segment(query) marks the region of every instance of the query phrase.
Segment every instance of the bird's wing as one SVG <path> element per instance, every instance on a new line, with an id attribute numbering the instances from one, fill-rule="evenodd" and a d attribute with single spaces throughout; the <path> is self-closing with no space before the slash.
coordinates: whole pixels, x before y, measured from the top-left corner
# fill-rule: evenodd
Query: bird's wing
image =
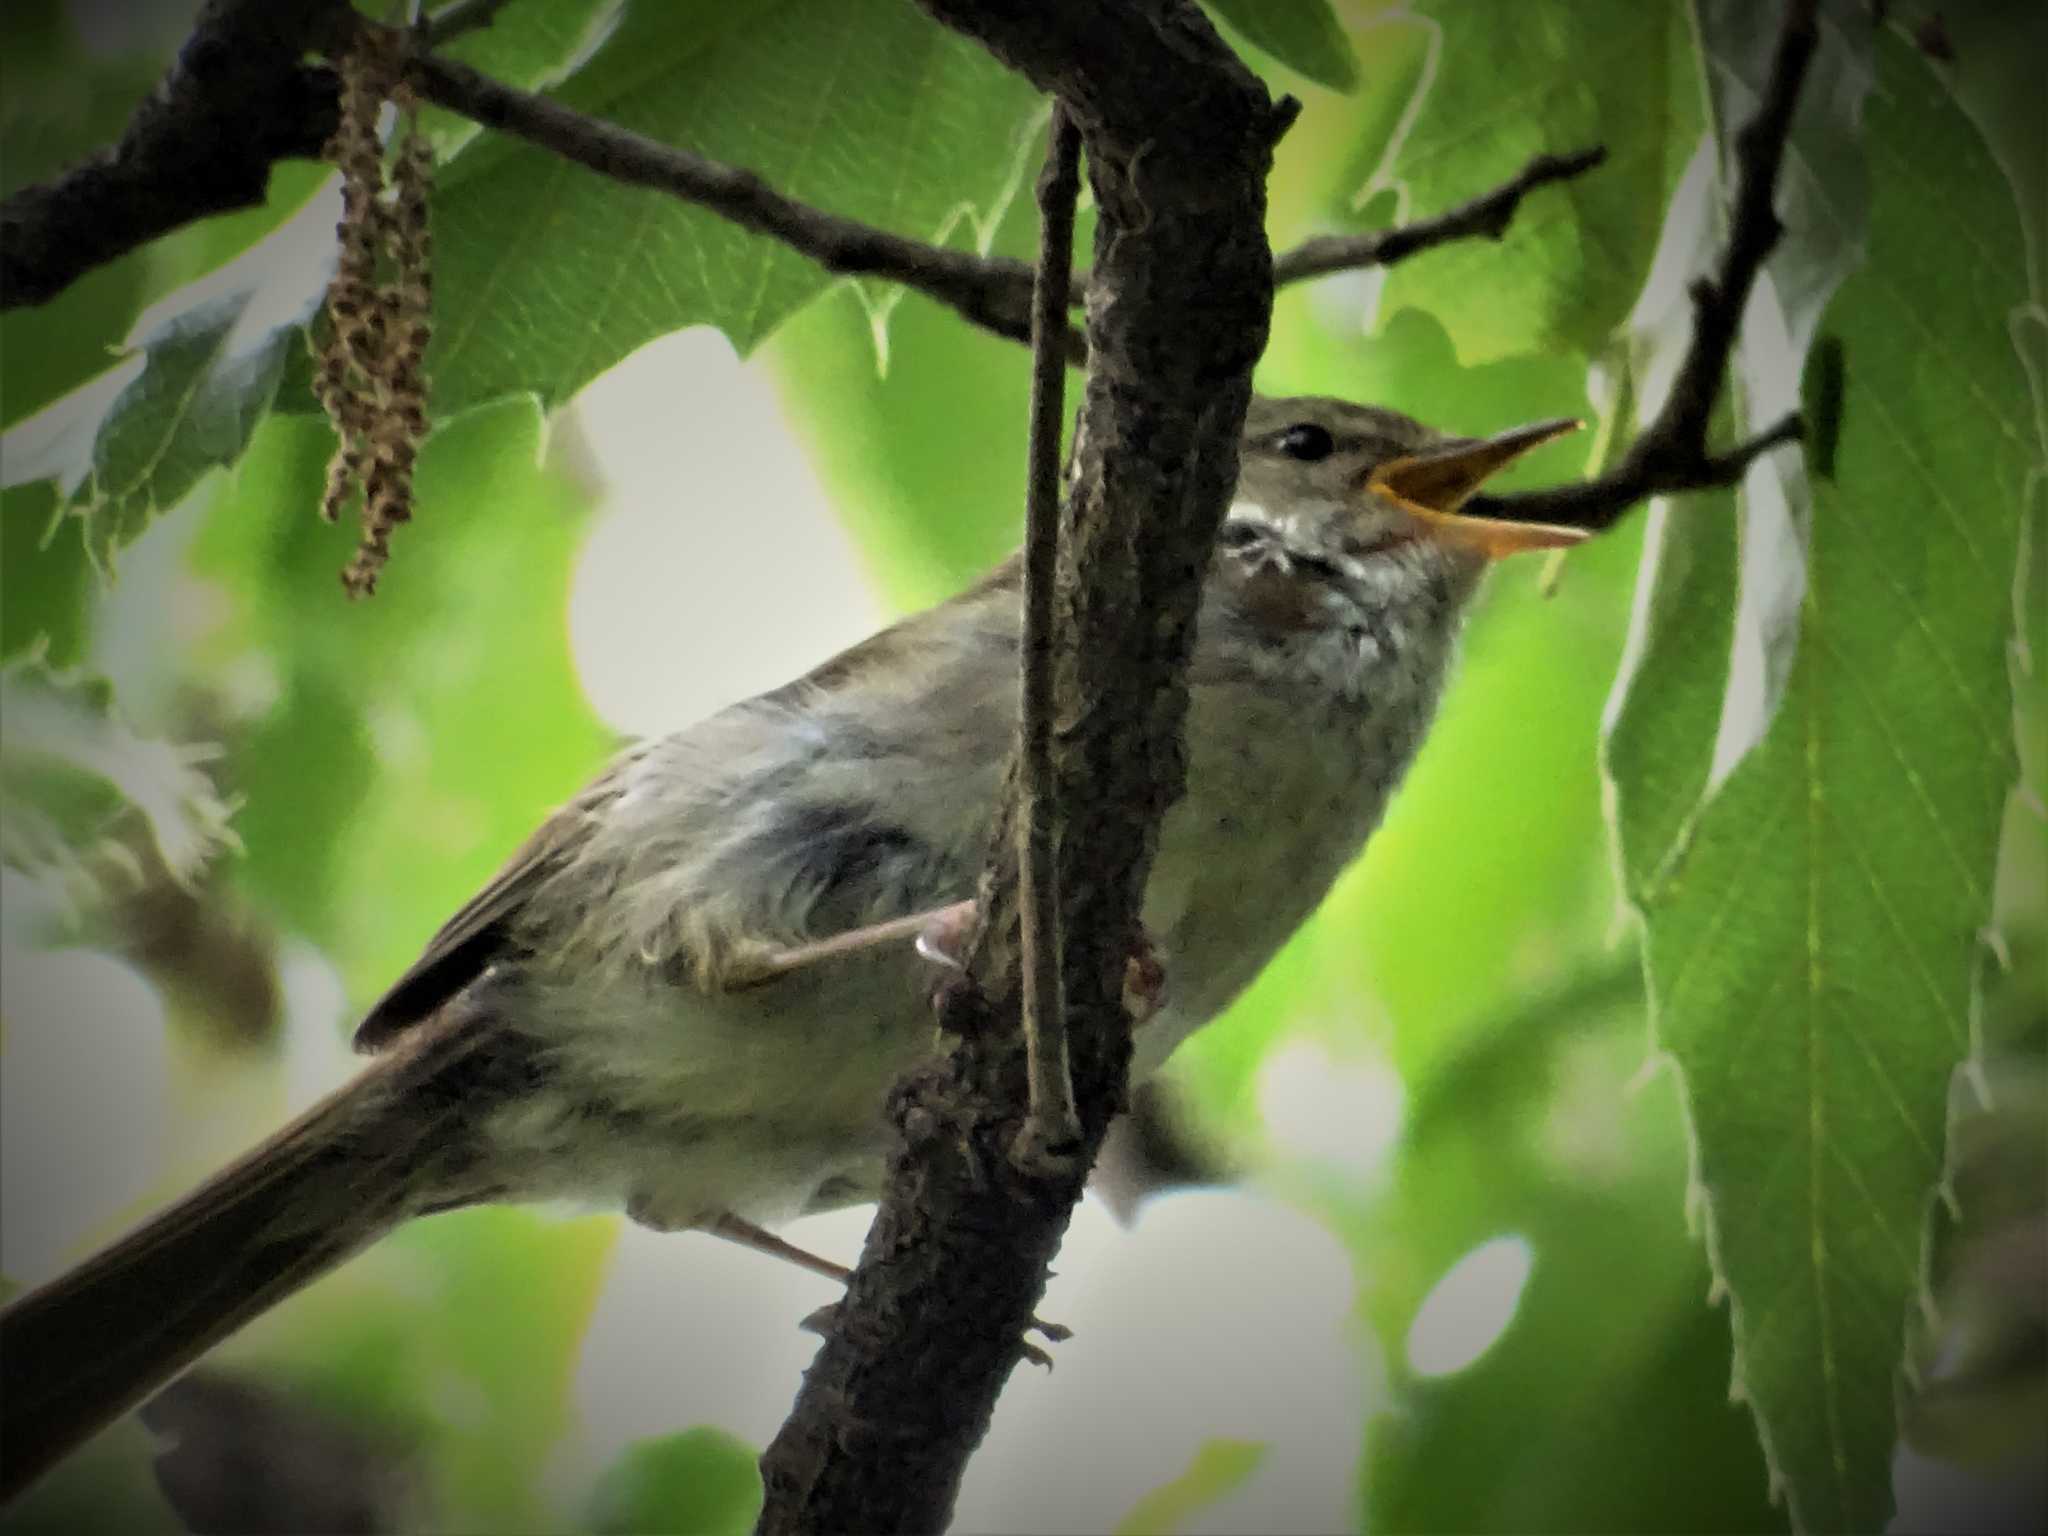
<path id="1" fill-rule="evenodd" d="M 944 810 L 934 826 L 902 825 L 863 803 L 879 762 L 896 755 L 945 769 L 928 777 L 972 807 L 988 802 L 1009 736 L 1013 697 L 986 684 L 985 648 L 996 647 L 996 672 L 1007 680 L 1016 643 L 1018 561 L 1012 559 L 945 608 L 914 616 L 843 652 L 793 683 L 723 711 L 679 734 L 631 747 L 584 791 L 548 818 L 482 890 L 442 926 L 420 957 L 370 1010 L 355 1034 L 357 1049 L 373 1052 L 435 1013 L 494 964 L 524 953 L 535 895 L 574 865 L 610 877 L 594 890 L 657 892 L 640 908 L 608 906 L 615 941 L 621 919 L 643 918 L 631 948 L 645 956 L 670 954 L 706 988 L 753 987 L 881 945 L 912 942 L 929 912 L 865 927 L 822 899 L 842 881 L 873 887 L 895 868 L 949 853 L 943 833 L 960 820 L 978 857 L 980 821 Z M 861 736 L 869 755 L 840 760 L 808 744 L 818 734 Z M 772 799 L 787 813 L 780 819 L 734 815 L 733 806 Z M 915 707 L 875 708 L 875 694 L 892 690 L 914 696 Z M 674 776 L 719 787 L 717 794 L 675 795 Z M 793 714 L 813 722 L 807 733 L 788 728 Z M 939 645 L 925 631 L 932 624 L 951 638 Z M 891 734 L 877 735 L 876 718 L 891 721 Z M 960 605 L 973 609 L 974 622 L 961 622 Z M 570 902 L 579 917 L 594 908 Z M 562 908 L 559 889 L 546 905 Z"/>
<path id="2" fill-rule="evenodd" d="M 495 962 L 518 952 L 513 923 L 534 891 L 560 869 L 587 837 L 593 820 L 620 791 L 623 768 L 640 749 L 632 749 L 574 798 L 547 818 L 479 892 L 443 924 L 414 963 L 366 1014 L 353 1038 L 357 1051 L 377 1052 L 411 1026 L 429 1018 Z"/>

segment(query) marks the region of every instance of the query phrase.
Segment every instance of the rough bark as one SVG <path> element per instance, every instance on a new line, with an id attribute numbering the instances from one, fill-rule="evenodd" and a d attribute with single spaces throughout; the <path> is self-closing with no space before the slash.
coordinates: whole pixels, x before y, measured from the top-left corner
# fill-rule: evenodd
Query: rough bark
<path id="1" fill-rule="evenodd" d="M 1058 553 L 1051 756 L 1067 1034 L 1084 1153 L 1071 1173 L 1039 1178 L 1009 1156 L 1026 1105 L 1025 1052 L 1016 1026 L 1020 968 L 1014 793 L 1006 802 L 983 895 L 984 924 L 969 967 L 975 986 L 954 993 L 945 1012 L 958 1044 L 945 1062 L 901 1084 L 891 1106 L 902 1140 L 860 1265 L 787 1423 L 764 1456 L 764 1531 L 933 1531 L 946 1525 L 966 1462 L 1015 1363 L 1087 1168 L 1124 1097 L 1130 1045 L 1120 986 L 1163 811 L 1182 790 L 1186 660 L 1207 556 L 1235 483 L 1237 440 L 1270 313 L 1274 269 L 1264 233 L 1265 175 L 1292 104 L 1276 106 L 1190 3 L 1154 0 L 1104 7 L 1093 0 L 922 0 L 935 17 L 977 38 L 1060 100 L 1081 129 L 1100 218 L 1087 309 L 1091 364 Z"/>
<path id="2" fill-rule="evenodd" d="M 332 32 L 339 0 L 209 0 L 177 57 L 113 147 L 52 181 L 23 189 L 0 204 L 0 310 L 44 302 L 84 273 L 196 218 L 259 205 L 266 198 L 270 168 L 280 158 L 317 158 L 336 121 L 336 85 L 332 72 L 304 57 Z"/>

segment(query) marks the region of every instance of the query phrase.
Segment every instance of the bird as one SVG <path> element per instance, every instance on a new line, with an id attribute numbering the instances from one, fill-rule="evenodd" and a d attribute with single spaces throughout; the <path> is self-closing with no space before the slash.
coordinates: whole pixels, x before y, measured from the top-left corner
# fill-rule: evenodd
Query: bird
<path id="1" fill-rule="evenodd" d="M 773 1236 L 776 1222 L 877 1198 L 887 1147 L 883 1103 L 894 1080 L 940 1047 L 927 1006 L 930 941 L 972 896 L 1017 723 L 1022 566 L 1015 556 L 964 593 L 877 633 L 797 680 L 624 751 L 537 829 L 363 1017 L 355 1042 L 372 1060 L 357 1076 L 182 1199 L 0 1313 L 0 1499 L 10 1498 L 245 1324 L 409 1219 L 485 1202 L 565 1200 L 614 1209 L 656 1230 L 706 1229 L 841 1275 L 844 1271 Z M 1428 729 L 1469 603 L 1493 559 L 1578 543 L 1584 530 L 1474 516 L 1460 509 L 1489 475 L 1580 424 L 1554 420 L 1478 438 L 1441 432 L 1388 408 L 1326 397 L 1252 398 L 1244 424 L 1235 491 L 1206 573 L 1189 671 L 1186 793 L 1164 816 L 1142 922 L 1166 977 L 1134 1031 L 1133 1081 L 1141 1080 L 1250 983 L 1365 846 Z"/>

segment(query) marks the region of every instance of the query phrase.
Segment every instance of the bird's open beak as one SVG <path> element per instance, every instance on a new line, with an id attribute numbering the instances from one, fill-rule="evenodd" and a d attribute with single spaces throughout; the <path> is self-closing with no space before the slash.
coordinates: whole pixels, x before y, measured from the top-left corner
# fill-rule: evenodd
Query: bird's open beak
<path id="1" fill-rule="evenodd" d="M 1415 516 L 1423 533 L 1441 543 L 1496 558 L 1525 551 L 1570 547 L 1590 536 L 1584 529 L 1473 516 L 1458 511 L 1486 479 L 1534 448 L 1583 427 L 1582 421 L 1565 418 L 1514 428 L 1484 439 L 1465 440 L 1389 461 L 1374 469 L 1365 487 Z"/>

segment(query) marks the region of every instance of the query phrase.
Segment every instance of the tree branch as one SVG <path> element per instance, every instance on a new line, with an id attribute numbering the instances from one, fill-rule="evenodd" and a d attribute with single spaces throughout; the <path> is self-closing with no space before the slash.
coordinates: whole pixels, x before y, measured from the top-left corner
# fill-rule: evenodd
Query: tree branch
<path id="1" fill-rule="evenodd" d="M 1568 155 L 1538 154 L 1507 182 L 1445 213 L 1388 229 L 1353 235 L 1317 237 L 1307 240 L 1275 259 L 1275 279 L 1282 285 L 1350 269 L 1392 265 L 1421 252 L 1451 242 L 1478 237 L 1497 241 L 1504 236 L 1526 195 L 1539 187 L 1576 178 L 1602 165 L 1608 153 L 1602 145 Z"/>
<path id="2" fill-rule="evenodd" d="M 1636 504 L 1650 496 L 1734 485 L 1760 453 L 1803 437 L 1804 423 L 1796 412 L 1726 452 L 1715 454 L 1708 447 L 1708 430 L 1756 276 L 1783 233 L 1772 202 L 1799 95 L 1818 42 L 1817 0 L 1787 0 L 1765 91 L 1756 113 L 1735 135 L 1735 184 L 1729 230 L 1713 272 L 1696 281 L 1691 291 L 1694 329 L 1669 393 L 1656 416 L 1610 472 L 1586 483 L 1532 492 L 1474 497 L 1468 509 L 1481 515 L 1604 530 Z"/>
<path id="3" fill-rule="evenodd" d="M 427 48 L 438 48 L 458 38 L 492 25 L 509 0 L 453 0 L 453 2 L 427 16 L 422 23 L 423 36 Z"/>
<path id="4" fill-rule="evenodd" d="M 1020 978 L 1015 777 L 998 820 L 967 988 L 952 993 L 943 1021 L 959 1035 L 948 1058 L 899 1084 L 890 1107 L 901 1137 L 864 1255 L 788 1420 L 764 1456 L 764 1531 L 931 1531 L 945 1525 L 965 1463 L 1013 1366 L 1086 1170 L 1125 1091 L 1130 1044 L 1120 993 L 1162 812 L 1181 790 L 1186 657 L 1213 540 L 1235 483 L 1237 439 L 1270 314 L 1273 268 L 1262 225 L 1271 146 L 1289 120 L 1187 0 L 921 0 L 937 18 L 974 36 L 1056 98 L 1081 129 L 1099 214 L 1088 308 L 1091 365 L 1058 555 L 1050 754 L 1068 1039 L 1083 1146 L 1075 1169 L 1035 1179 L 1008 1156 L 1026 1101 L 1025 1055 L 1017 1027 Z"/>
<path id="5" fill-rule="evenodd" d="M 1033 370 L 1029 430 L 1018 788 L 1024 841 L 1020 854 L 1023 989 L 1022 1018 L 1029 1084 L 1027 1120 L 1013 1153 L 1029 1169 L 1050 1169 L 1061 1159 L 1071 1159 L 1081 1139 L 1065 1029 L 1057 857 L 1059 828 L 1052 762 L 1054 604 L 1058 539 L 1059 448 L 1064 415 L 1065 348 L 1074 220 L 1078 189 L 1079 131 L 1066 111 L 1055 102 L 1050 123 L 1047 159 L 1038 187 L 1041 233 L 1032 316 Z"/>
<path id="6" fill-rule="evenodd" d="M 570 109 L 544 96 L 505 85 L 461 63 L 433 55 L 415 54 L 406 67 L 409 80 L 424 99 L 476 122 L 567 158 L 617 182 L 656 189 L 711 211 L 751 231 L 778 240 L 835 274 L 872 276 L 902 282 L 951 307 L 969 321 L 1013 340 L 1028 341 L 1032 267 L 1006 258 L 981 257 L 924 243 L 818 209 L 779 193 L 754 172 L 701 157 Z"/>
<path id="7" fill-rule="evenodd" d="M 755 173 L 678 150 L 437 57 L 418 56 L 410 71 L 415 90 L 438 106 L 623 182 L 663 191 L 788 245 L 835 274 L 877 277 L 915 288 L 986 330 L 1014 341 L 1029 342 L 1033 270 L 1028 264 L 1000 257 L 977 257 L 904 237 L 814 208 L 778 192 Z M 1477 237 L 1501 239 L 1526 194 L 1540 187 L 1581 176 L 1605 161 L 1604 146 L 1565 156 L 1539 155 L 1506 183 L 1442 215 L 1369 234 L 1312 238 L 1275 261 L 1275 281 L 1285 284 L 1341 270 L 1394 264 L 1446 243 Z M 1077 335 L 1067 342 L 1068 359 L 1078 364 L 1086 359 Z M 1076 275 L 1069 288 L 1076 298 L 1087 289 L 1087 274 Z"/>
<path id="8" fill-rule="evenodd" d="M 197 218 L 263 204 L 272 163 L 284 158 L 316 158 L 336 122 L 336 90 L 331 71 L 301 62 L 308 51 L 327 39 L 347 9 L 343 0 L 208 0 L 174 62 L 129 122 L 117 144 L 51 182 L 20 189 L 0 205 L 0 311 L 42 303 L 85 273 Z"/>
<path id="9" fill-rule="evenodd" d="M 45 301 L 83 273 L 193 219 L 262 202 L 270 163 L 285 157 L 317 157 L 336 119 L 332 72 L 298 62 L 308 45 L 342 49 L 360 23 L 339 0 L 298 0 L 267 7 L 258 0 L 213 0 L 156 96 L 139 110 L 119 145 L 99 161 L 52 183 L 19 191 L 0 208 L 6 251 L 0 261 L 0 310 Z M 1027 263 L 949 250 L 832 214 L 786 197 L 752 172 L 675 149 L 425 51 L 491 22 L 505 0 L 457 0 L 430 18 L 407 70 L 416 91 L 436 105 L 625 183 L 662 191 L 783 243 L 836 274 L 876 277 L 912 286 L 993 334 L 1028 343 L 1033 273 Z M 1275 280 L 1289 283 L 1343 269 L 1390 265 L 1457 239 L 1501 237 L 1528 191 L 1586 173 L 1605 158 L 1598 148 L 1567 156 L 1539 156 L 1510 181 L 1444 214 L 1367 235 L 1313 238 L 1276 261 Z M 1071 331 L 1065 345 L 1070 362 L 1085 361 L 1085 341 Z M 1085 273 L 1069 286 L 1076 295 L 1085 290 Z"/>

